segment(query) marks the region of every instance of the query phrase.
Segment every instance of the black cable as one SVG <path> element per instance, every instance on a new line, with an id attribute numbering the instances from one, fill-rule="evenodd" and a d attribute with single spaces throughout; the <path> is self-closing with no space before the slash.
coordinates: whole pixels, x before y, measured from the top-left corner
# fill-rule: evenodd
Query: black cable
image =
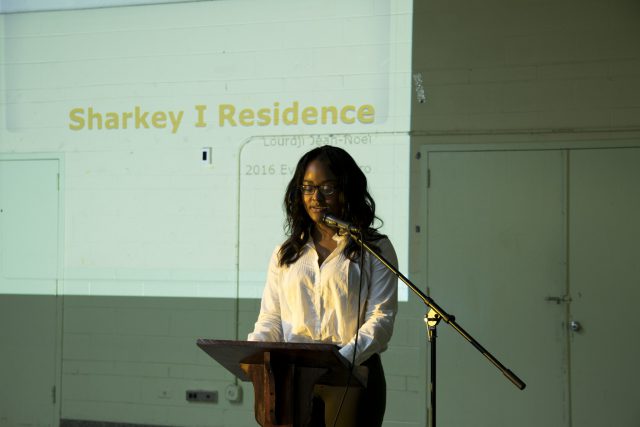
<path id="1" fill-rule="evenodd" d="M 355 367 L 355 361 L 356 357 L 360 324 L 361 295 L 364 272 L 364 248 L 362 243 L 363 239 L 362 235 L 360 235 L 360 267 L 359 288 L 358 295 L 357 314 L 356 333 L 354 345 L 354 350 L 351 363 L 351 369 L 350 369 L 346 385 L 341 399 L 340 404 L 333 421 L 333 427 L 335 427 L 348 392 Z"/>

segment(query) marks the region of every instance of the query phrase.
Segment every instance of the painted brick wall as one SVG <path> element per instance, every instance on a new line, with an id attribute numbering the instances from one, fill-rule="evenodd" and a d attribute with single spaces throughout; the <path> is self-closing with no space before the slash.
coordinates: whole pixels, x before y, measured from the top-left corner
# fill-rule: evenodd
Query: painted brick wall
<path id="1" fill-rule="evenodd" d="M 248 383 L 240 383 L 243 390 L 242 403 L 232 403 L 224 398 L 225 387 L 235 383 L 235 378 L 194 345 L 198 338 L 236 339 L 236 301 L 227 299 L 191 298 L 97 297 L 65 296 L 64 301 L 63 374 L 62 381 L 62 420 L 93 420 L 128 423 L 186 426 L 253 426 L 253 387 Z M 424 415 L 424 375 L 422 314 L 410 315 L 410 304 L 403 302 L 390 348 L 382 356 L 388 384 L 388 407 L 385 425 L 394 426 L 422 425 L 420 420 Z M 253 327 L 259 308 L 259 300 L 241 299 L 238 308 L 239 336 L 242 340 Z M 210 390 L 219 392 L 218 402 L 211 404 L 186 402 L 185 390 Z"/>
<path id="2" fill-rule="evenodd" d="M 412 131 L 417 132 L 472 132 L 511 131 L 636 130 L 640 122 L 640 58 L 638 53 L 640 5 L 635 1 L 617 0 L 611 2 L 589 1 L 496 1 L 479 3 L 422 1 L 415 4 L 414 25 L 413 71 L 422 73 L 428 101 L 420 105 L 414 101 Z"/>
<path id="3" fill-rule="evenodd" d="M 499 151 L 500 144 L 542 149 L 553 144 L 580 143 L 580 147 L 605 147 L 620 144 L 637 145 L 640 140 L 640 39 L 640 3 L 632 1 L 516 1 L 500 0 L 485 2 L 450 1 L 446 2 L 427 0 L 414 3 L 413 46 L 413 72 L 421 78 L 426 100 L 423 104 L 418 101 L 415 83 L 412 96 L 411 253 L 411 272 L 415 278 L 425 278 L 428 264 L 427 231 L 427 165 L 425 145 L 441 147 L 458 144 L 462 150 L 474 144 L 483 144 Z M 479 330 L 471 323 L 468 330 L 477 336 L 493 336 L 494 330 Z M 500 389 L 482 385 L 489 402 Z M 502 407 L 487 405 L 487 411 L 495 410 L 495 419 L 501 419 Z M 456 411 L 460 403 L 448 395 L 451 410 Z M 504 321 L 518 325 L 518 316 Z M 486 420 L 478 419 L 477 425 L 489 425 Z M 465 313 L 461 312 L 458 319 L 464 324 Z M 562 409 L 570 417 L 569 404 Z M 561 371 L 559 363 L 553 369 Z M 542 408 L 542 402 L 532 402 Z M 532 357 L 531 366 L 538 361 Z"/>

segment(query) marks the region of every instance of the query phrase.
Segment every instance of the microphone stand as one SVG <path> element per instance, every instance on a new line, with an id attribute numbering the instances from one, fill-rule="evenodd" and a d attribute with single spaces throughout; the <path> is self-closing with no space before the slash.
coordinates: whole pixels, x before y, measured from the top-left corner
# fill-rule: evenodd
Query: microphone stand
<path id="1" fill-rule="evenodd" d="M 501 363 L 488 351 L 483 347 L 455 321 L 455 317 L 449 314 L 434 302 L 434 300 L 426 295 L 392 265 L 381 255 L 376 253 L 359 235 L 348 228 L 346 228 L 351 237 L 360 245 L 379 260 L 388 269 L 392 272 L 416 294 L 430 310 L 424 318 L 428 328 L 428 340 L 430 344 L 430 402 L 431 406 L 430 423 L 430 427 L 436 427 L 436 351 L 437 325 L 442 320 L 448 324 L 480 352 L 497 368 L 517 387 L 522 390 L 526 387 L 525 383 Z"/>

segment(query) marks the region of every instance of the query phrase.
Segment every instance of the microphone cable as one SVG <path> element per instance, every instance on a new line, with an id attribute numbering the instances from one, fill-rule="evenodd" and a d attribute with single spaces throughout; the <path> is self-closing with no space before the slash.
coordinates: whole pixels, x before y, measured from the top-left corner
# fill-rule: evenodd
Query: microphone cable
<path id="1" fill-rule="evenodd" d="M 355 371 L 355 361 L 358 348 L 358 340 L 360 324 L 361 295 L 364 272 L 364 257 L 363 236 L 360 232 L 360 271 L 358 295 L 357 312 L 356 335 L 355 337 L 354 348 L 351 364 L 347 381 L 340 403 L 332 424 L 335 427 L 338 420 L 349 389 L 351 380 L 353 376 L 353 372 Z"/>

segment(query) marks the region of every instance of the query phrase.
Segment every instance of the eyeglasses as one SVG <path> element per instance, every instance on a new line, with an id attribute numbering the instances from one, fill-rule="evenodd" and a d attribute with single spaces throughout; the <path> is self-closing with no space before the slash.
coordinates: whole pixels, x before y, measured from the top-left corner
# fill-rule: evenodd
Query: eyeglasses
<path id="1" fill-rule="evenodd" d="M 304 184 L 299 187 L 303 195 L 313 195 L 316 189 L 324 196 L 329 196 L 334 195 L 337 191 L 336 185 L 332 184 L 311 185 L 307 184 Z"/>

